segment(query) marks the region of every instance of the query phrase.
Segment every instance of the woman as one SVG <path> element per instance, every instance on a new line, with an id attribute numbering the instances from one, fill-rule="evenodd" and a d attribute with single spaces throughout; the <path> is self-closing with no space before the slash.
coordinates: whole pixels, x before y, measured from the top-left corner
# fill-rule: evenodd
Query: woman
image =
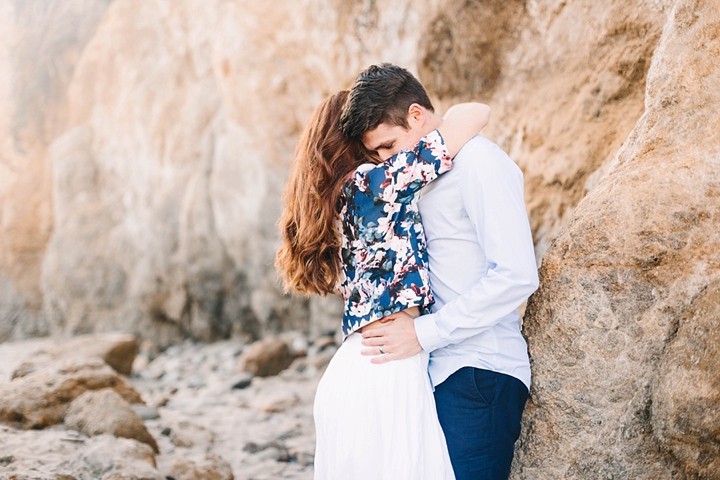
<path id="1" fill-rule="evenodd" d="M 443 433 L 437 419 L 431 385 L 427 373 L 428 355 L 424 351 L 410 358 L 377 365 L 361 354 L 361 331 L 378 326 L 382 317 L 403 310 L 416 317 L 433 302 L 428 277 L 425 241 L 414 195 L 424 186 L 452 167 L 452 156 L 488 122 L 489 108 L 480 104 L 464 104 L 451 108 L 439 128 L 424 137 L 412 151 L 404 151 L 382 162 L 357 143 L 346 139 L 339 129 L 340 113 L 349 92 L 343 91 L 325 100 L 316 110 L 301 139 L 286 191 L 280 226 L 283 242 L 276 259 L 287 290 L 308 294 L 342 293 L 345 303 L 342 327 L 345 339 L 324 374 L 317 391 L 314 411 L 317 436 L 315 467 L 315 479 L 383 479 L 454 479 Z"/>

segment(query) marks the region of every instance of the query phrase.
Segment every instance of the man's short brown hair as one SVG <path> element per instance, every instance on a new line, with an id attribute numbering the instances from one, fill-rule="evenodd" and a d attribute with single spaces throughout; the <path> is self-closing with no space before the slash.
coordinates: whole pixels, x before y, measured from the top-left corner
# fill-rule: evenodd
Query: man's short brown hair
<path id="1" fill-rule="evenodd" d="M 382 123 L 409 129 L 407 118 L 409 107 L 415 103 L 433 112 L 434 110 L 428 95 L 422 84 L 407 69 L 388 63 L 377 65 L 372 65 L 362 72 L 357 77 L 342 111 L 340 128 L 347 138 L 354 139 L 361 138 L 364 133 L 374 129 Z"/>

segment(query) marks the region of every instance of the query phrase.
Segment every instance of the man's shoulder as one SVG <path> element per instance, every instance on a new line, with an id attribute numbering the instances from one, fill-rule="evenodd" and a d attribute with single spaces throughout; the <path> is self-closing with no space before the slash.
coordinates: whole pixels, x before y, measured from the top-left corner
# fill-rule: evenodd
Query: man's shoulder
<path id="1" fill-rule="evenodd" d="M 499 148 L 496 144 L 487 138 L 479 134 L 476 135 L 467 142 L 460 151 L 470 151 L 475 149 L 492 148 Z"/>
<path id="2" fill-rule="evenodd" d="M 496 144 L 487 138 L 480 135 L 476 135 L 465 144 L 458 153 L 455 159 L 455 163 L 461 170 L 468 169 L 485 171 L 492 170 L 498 170 L 510 172 L 518 172 L 519 168 L 511 158 Z"/>

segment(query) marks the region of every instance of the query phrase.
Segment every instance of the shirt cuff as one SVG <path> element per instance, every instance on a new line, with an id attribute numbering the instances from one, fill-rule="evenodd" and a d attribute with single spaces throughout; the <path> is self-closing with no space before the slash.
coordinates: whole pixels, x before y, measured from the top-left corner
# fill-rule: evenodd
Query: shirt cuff
<path id="1" fill-rule="evenodd" d="M 427 314 L 415 318 L 414 325 L 417 338 L 423 350 L 429 353 L 445 345 L 438 332 L 435 322 L 436 314 Z"/>

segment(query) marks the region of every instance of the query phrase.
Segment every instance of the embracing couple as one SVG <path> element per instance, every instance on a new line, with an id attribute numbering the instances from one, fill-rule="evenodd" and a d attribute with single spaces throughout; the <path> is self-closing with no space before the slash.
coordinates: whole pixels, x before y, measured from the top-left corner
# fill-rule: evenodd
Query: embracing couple
<path id="1" fill-rule="evenodd" d="M 342 326 L 345 339 L 319 383 L 314 409 L 316 431 L 315 480 L 462 480 L 507 479 L 530 385 L 530 366 L 517 309 L 538 286 L 533 245 L 524 203 L 522 172 L 498 146 L 477 134 L 489 121 L 489 107 L 475 102 L 455 105 L 442 117 L 436 113 L 422 84 L 406 70 L 392 64 L 371 66 L 359 75 L 351 90 L 337 93 L 319 105 L 300 139 L 285 195 L 277 263 L 288 290 L 309 294 L 341 294 L 345 303 Z"/>

